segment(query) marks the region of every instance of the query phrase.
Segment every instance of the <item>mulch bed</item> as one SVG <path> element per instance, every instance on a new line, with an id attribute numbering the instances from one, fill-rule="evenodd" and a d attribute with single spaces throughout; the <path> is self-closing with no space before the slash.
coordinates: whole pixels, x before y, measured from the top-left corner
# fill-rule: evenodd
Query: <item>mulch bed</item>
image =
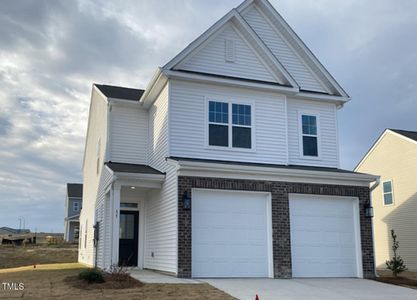
<path id="1" fill-rule="evenodd" d="M 79 279 L 78 276 L 71 276 L 64 279 L 64 282 L 73 287 L 80 289 L 85 289 L 89 290 L 98 289 L 121 289 L 136 288 L 141 287 L 145 284 L 133 278 L 127 274 L 123 275 L 104 274 L 104 283 L 88 283 L 87 281 Z"/>
<path id="2" fill-rule="evenodd" d="M 417 289 L 417 280 L 412 279 L 398 276 L 399 277 L 379 277 L 375 278 L 375 280 L 380 282 L 397 285 L 412 288 Z"/>

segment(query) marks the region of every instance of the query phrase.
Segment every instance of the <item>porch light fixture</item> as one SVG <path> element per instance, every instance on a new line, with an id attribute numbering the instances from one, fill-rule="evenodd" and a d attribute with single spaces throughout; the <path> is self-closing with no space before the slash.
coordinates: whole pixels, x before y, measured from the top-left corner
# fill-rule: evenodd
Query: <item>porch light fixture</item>
<path id="1" fill-rule="evenodd" d="M 136 187 L 133 186 L 130 187 L 133 191 Z"/>
<path id="2" fill-rule="evenodd" d="M 372 218 L 374 215 L 373 208 L 374 207 L 370 206 L 370 204 L 366 204 L 368 205 L 365 205 L 365 217 L 368 218 Z"/>
<path id="3" fill-rule="evenodd" d="M 191 208 L 191 197 L 189 197 L 187 192 L 185 191 L 183 195 L 183 206 L 184 210 L 190 210 Z"/>

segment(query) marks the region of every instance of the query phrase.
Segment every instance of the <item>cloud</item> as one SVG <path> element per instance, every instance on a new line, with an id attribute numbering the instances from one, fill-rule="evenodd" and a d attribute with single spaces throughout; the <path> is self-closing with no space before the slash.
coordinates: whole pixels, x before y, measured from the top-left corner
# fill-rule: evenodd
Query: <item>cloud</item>
<path id="1" fill-rule="evenodd" d="M 65 190 L 65 182 L 81 182 L 81 168 L 91 86 L 95 82 L 144 88 L 157 67 L 163 65 L 232 8 L 239 4 L 240 0 L 222 1 L 183 0 L 145 1 L 128 0 L 121 2 L 98 0 L 61 1 L 33 0 L 29 1 L 0 1 L 0 8 L 0 182 L 1 226 L 18 226 L 18 217 L 24 217 L 31 229 L 62 231 Z M 349 168 L 354 166 L 383 128 L 392 127 L 417 130 L 415 119 L 417 87 L 415 82 L 417 66 L 415 33 L 417 2 L 406 0 L 396 3 L 387 0 L 377 1 L 346 0 L 342 1 L 318 0 L 271 0 L 272 3 L 353 98 L 339 113 L 342 167 Z"/>

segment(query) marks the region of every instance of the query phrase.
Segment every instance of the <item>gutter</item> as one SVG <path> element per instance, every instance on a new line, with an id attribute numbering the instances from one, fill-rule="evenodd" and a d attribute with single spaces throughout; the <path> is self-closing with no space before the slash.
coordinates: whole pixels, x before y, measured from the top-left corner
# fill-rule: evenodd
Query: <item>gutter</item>
<path id="1" fill-rule="evenodd" d="M 374 267 L 375 277 L 379 277 L 379 275 L 377 273 L 375 259 L 375 242 L 374 229 L 374 225 L 372 221 L 371 223 L 371 227 L 373 243 L 373 249 L 374 263 Z M 369 192 L 370 194 L 370 205 L 372 208 L 372 193 L 380 184 L 380 178 L 378 175 L 378 177 L 370 188 Z"/>

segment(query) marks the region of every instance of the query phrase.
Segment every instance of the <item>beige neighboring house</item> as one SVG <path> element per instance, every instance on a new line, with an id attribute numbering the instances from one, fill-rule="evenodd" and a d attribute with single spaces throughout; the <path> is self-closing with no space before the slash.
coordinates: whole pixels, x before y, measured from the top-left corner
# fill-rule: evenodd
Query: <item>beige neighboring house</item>
<path id="1" fill-rule="evenodd" d="M 405 263 L 410 270 L 417 270 L 417 132 L 401 130 L 386 129 L 374 144 L 355 169 L 355 171 L 380 175 L 381 179 L 380 185 L 372 192 L 372 202 L 374 209 L 374 219 L 373 217 L 376 264 L 376 268 L 385 268 L 385 263 L 392 255 L 390 230 L 394 229 L 397 235 L 400 244 L 399 253 L 404 259 Z"/>

